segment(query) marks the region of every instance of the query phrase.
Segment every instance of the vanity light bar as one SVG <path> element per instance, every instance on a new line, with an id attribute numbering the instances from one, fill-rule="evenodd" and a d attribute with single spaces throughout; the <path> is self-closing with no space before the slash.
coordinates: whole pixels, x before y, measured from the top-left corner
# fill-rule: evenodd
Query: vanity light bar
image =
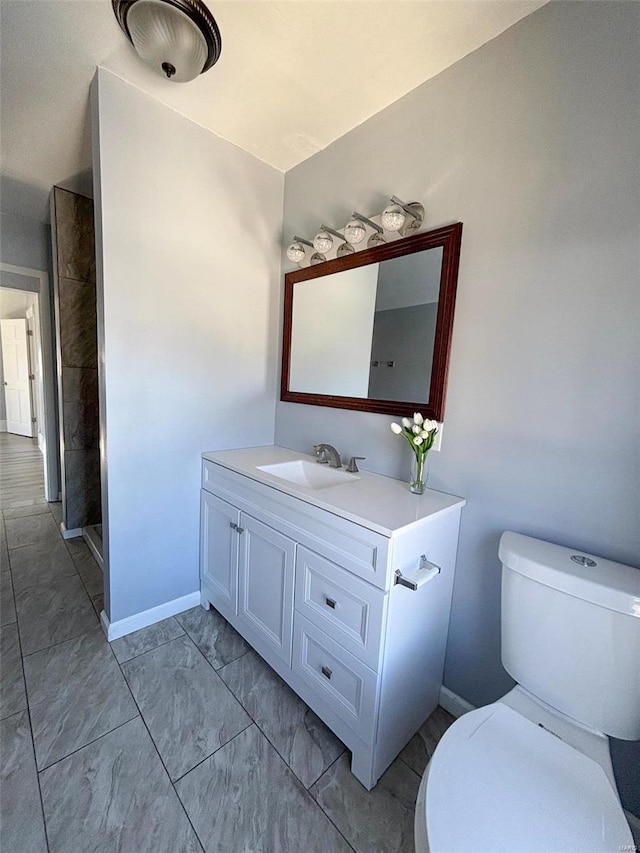
<path id="1" fill-rule="evenodd" d="M 329 254 L 336 257 L 343 257 L 356 251 L 355 246 L 362 243 L 362 248 L 372 248 L 386 242 L 385 231 L 400 237 L 405 237 L 420 229 L 424 222 L 424 207 L 418 202 L 406 203 L 394 195 L 389 197 L 392 205 L 387 207 L 376 217 L 382 224 L 355 211 L 351 212 L 351 218 L 342 233 L 326 225 L 322 225 L 312 243 L 295 235 L 286 253 L 289 260 L 301 266 L 320 263 L 328 259 Z M 301 251 L 303 246 L 313 247 L 314 252 L 311 256 Z M 370 228 L 374 233 L 365 241 L 366 232 L 362 226 Z M 336 246 L 334 237 L 341 242 Z"/>

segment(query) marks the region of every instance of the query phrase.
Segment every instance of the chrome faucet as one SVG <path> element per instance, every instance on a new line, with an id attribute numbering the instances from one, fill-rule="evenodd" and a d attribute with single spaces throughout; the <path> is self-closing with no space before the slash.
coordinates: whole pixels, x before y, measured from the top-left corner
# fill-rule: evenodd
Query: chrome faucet
<path id="1" fill-rule="evenodd" d="M 341 458 L 337 450 L 332 445 L 322 443 L 320 444 L 314 445 L 314 452 L 317 457 L 317 462 L 321 464 L 328 464 L 334 468 L 341 468 L 342 466 Z"/>

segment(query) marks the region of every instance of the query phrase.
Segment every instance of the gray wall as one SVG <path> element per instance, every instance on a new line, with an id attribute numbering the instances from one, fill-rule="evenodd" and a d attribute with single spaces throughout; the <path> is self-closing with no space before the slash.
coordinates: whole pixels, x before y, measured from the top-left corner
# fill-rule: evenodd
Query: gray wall
<path id="1" fill-rule="evenodd" d="M 94 95 L 94 188 L 96 192 L 101 429 L 107 481 L 103 480 L 103 530 L 107 561 L 107 615 L 114 622 L 199 592 L 199 501 L 202 451 L 272 443 L 274 430 L 280 242 L 282 222 L 283 175 L 99 67 Z"/>
<path id="2" fill-rule="evenodd" d="M 500 568 L 496 552 L 501 531 L 511 529 L 636 565 L 640 564 L 638 403 L 639 399 L 638 171 L 638 3 L 551 3 L 286 174 L 284 240 L 292 234 L 313 234 L 320 220 L 340 227 L 353 208 L 371 213 L 383 209 L 387 192 L 425 202 L 428 228 L 462 219 L 464 230 L 443 445 L 430 461 L 430 485 L 468 498 L 463 516 L 445 675 L 446 686 L 476 705 L 494 701 L 513 684 L 500 664 Z M 343 454 L 366 455 L 365 467 L 394 476 L 406 476 L 410 464 L 404 443 L 390 433 L 386 416 L 279 403 L 276 418 L 276 443 L 307 451 L 317 441 L 333 442 Z M 622 795 L 627 806 L 640 813 L 640 752 L 637 745 L 614 750 Z"/>

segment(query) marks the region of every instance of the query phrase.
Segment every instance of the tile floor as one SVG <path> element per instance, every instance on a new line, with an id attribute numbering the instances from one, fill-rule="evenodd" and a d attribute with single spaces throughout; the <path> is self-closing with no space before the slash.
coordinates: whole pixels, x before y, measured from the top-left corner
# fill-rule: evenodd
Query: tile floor
<path id="1" fill-rule="evenodd" d="M 216 612 L 196 608 L 108 645 L 99 626 L 98 613 L 102 606 L 100 571 L 82 540 L 63 541 L 58 532 L 59 505 L 36 505 L 3 511 L 0 550 L 2 561 L 2 679 L 0 701 L 2 763 L 0 793 L 0 849 L 5 853 L 203 853 L 411 853 L 413 849 L 413 812 L 420 776 L 435 745 L 453 719 L 438 708 L 370 793 L 349 772 L 349 752 Z"/>

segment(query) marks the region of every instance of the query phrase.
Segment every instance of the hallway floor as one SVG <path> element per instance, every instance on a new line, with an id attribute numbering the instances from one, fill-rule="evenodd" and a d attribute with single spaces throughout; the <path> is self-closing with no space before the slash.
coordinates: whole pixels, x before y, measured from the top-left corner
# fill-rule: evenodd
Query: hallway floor
<path id="1" fill-rule="evenodd" d="M 44 485 L 44 459 L 35 439 L 4 432 L 0 436 L 0 509 L 20 507 L 45 503 Z"/>
<path id="2" fill-rule="evenodd" d="M 4 510 L 2 522 L 2 687 L 0 707 L 2 746 L 0 848 L 8 853 L 202 853 L 388 853 L 413 851 L 413 814 L 420 776 L 437 742 L 453 718 L 438 708 L 370 793 L 349 772 L 349 752 L 321 722 L 260 659 L 220 615 L 198 607 L 108 645 L 99 624 L 102 575 L 83 540 L 63 540 L 58 531 L 59 504 Z"/>

